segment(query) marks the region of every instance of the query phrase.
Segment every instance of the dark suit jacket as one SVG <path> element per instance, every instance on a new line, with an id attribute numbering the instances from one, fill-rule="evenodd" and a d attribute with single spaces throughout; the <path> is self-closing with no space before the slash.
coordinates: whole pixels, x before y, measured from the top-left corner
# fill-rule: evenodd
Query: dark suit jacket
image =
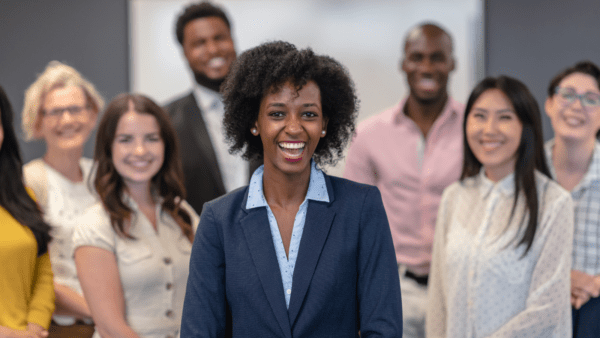
<path id="1" fill-rule="evenodd" d="M 226 192 L 221 174 L 212 143 L 200 110 L 193 93 L 183 97 L 172 102 L 165 108 L 170 116 L 178 135 L 187 195 L 186 200 L 197 212 L 201 211 L 204 203 L 225 194 Z M 253 172 L 260 164 L 255 163 L 248 166 L 249 178 Z"/>
<path id="2" fill-rule="evenodd" d="M 319 337 L 358 337 L 359 329 L 362 337 L 402 337 L 402 317 L 400 287 L 396 259 L 389 226 L 379 190 L 375 187 L 325 175 L 330 203 L 309 200 L 307 215 L 294 272 L 292 292 L 288 311 L 286 307 L 282 281 L 265 207 L 245 209 L 249 187 L 241 188 L 205 205 L 193 246 L 182 320 L 181 337 L 284 337 L 288 338 Z"/>

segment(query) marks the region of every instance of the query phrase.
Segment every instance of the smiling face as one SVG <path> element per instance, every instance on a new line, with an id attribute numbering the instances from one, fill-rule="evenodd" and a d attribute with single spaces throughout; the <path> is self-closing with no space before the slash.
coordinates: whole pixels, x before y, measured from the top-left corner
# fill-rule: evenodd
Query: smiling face
<path id="1" fill-rule="evenodd" d="M 116 170 L 130 189 L 133 185 L 142 186 L 149 185 L 151 180 L 159 171 L 164 161 L 165 146 L 160 132 L 160 128 L 155 117 L 149 114 L 139 113 L 133 110 L 132 104 L 130 104 L 130 110 L 121 116 L 117 125 L 115 136 L 112 146 L 112 160 Z"/>
<path id="2" fill-rule="evenodd" d="M 81 88 L 74 86 L 54 89 L 46 94 L 42 104 L 42 111 L 36 126 L 36 136 L 44 139 L 46 143 L 49 153 L 56 151 L 82 150 L 96 122 L 97 114 L 89 108 L 85 94 Z"/>
<path id="3" fill-rule="evenodd" d="M 444 31 L 434 26 L 425 26 L 414 30 L 409 35 L 405 44 L 404 57 L 402 64 L 402 69 L 406 74 L 408 84 L 410 88 L 410 94 L 420 102 L 425 104 L 438 102 L 440 100 L 445 100 L 447 95 L 447 85 L 449 73 L 454 69 L 454 61 L 452 55 L 452 49 L 451 40 Z"/>
<path id="4" fill-rule="evenodd" d="M 218 80 L 223 79 L 227 75 L 232 64 L 236 57 L 235 47 L 231 35 L 230 30 L 222 19 L 217 17 L 206 17 L 193 20 L 186 24 L 183 31 L 183 51 L 190 67 L 195 74 L 202 74 L 212 80 Z"/>
<path id="5" fill-rule="evenodd" d="M 321 103 L 320 91 L 315 81 L 308 81 L 298 92 L 292 83 L 286 82 L 277 92 L 266 94 L 261 101 L 258 118 L 251 132 L 256 136 L 260 136 L 263 148 L 265 171 L 278 171 L 287 175 L 310 173 L 310 161 L 320 139 L 326 135 L 322 132 L 326 130 L 327 122 L 323 115 Z"/>
<path id="6" fill-rule="evenodd" d="M 479 96 L 466 117 L 466 136 L 469 148 L 482 165 L 488 178 L 494 181 L 498 181 L 514 171 L 517 158 L 517 151 L 520 145 L 523 126 L 516 113 L 512 104 L 506 95 L 498 89 L 489 89 Z"/>
<path id="7" fill-rule="evenodd" d="M 545 110 L 551 121 L 556 137 L 576 141 L 584 141 L 594 142 L 597 133 L 600 128 L 600 107 L 588 106 L 590 107 L 583 106 L 580 98 L 576 98 L 574 102 L 569 102 L 557 93 L 547 99 L 545 105 Z M 577 95 L 588 95 L 593 96 L 600 95 L 600 90 L 596 81 L 593 77 L 587 74 L 579 73 L 574 73 L 567 76 L 559 83 L 558 88 L 571 92 Z"/>

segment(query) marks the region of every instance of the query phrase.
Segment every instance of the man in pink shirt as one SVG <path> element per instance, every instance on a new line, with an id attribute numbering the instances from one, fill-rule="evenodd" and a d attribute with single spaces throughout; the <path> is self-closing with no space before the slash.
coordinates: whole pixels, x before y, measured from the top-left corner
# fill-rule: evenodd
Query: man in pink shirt
<path id="1" fill-rule="evenodd" d="M 413 28 L 406 36 L 401 70 L 405 73 L 410 91 L 408 96 L 395 106 L 361 123 L 348 152 L 344 177 L 356 181 L 374 185 L 380 189 L 390 225 L 400 274 L 404 323 L 404 337 L 424 337 L 424 326 L 427 298 L 427 285 L 434 232 L 440 198 L 444 189 L 459 178 L 462 166 L 463 150 L 462 129 L 464 106 L 448 96 L 447 85 L 449 73 L 454 70 L 455 62 L 452 53 L 452 41 L 450 35 L 437 25 L 426 23 Z"/>

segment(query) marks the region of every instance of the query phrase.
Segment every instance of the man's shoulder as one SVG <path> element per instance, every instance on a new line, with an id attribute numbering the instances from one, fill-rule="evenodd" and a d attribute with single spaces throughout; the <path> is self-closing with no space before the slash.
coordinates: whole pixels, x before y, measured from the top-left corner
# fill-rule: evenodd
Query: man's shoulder
<path id="1" fill-rule="evenodd" d="M 180 128 L 184 123 L 184 122 L 188 120 L 184 117 L 194 113 L 197 109 L 199 112 L 199 107 L 198 107 L 194 97 L 193 92 L 189 92 L 167 103 L 164 108 L 176 128 Z"/>
<path id="2" fill-rule="evenodd" d="M 465 108 L 466 106 L 462 103 L 458 101 L 457 101 L 452 97 L 448 97 L 448 102 L 442 114 L 448 111 L 451 114 L 456 114 L 460 117 L 460 121 L 462 121 L 462 117 L 464 116 L 465 112 Z"/>
<path id="3" fill-rule="evenodd" d="M 377 133 L 384 129 L 392 127 L 395 115 L 399 113 L 404 102 L 401 102 L 380 112 L 375 115 L 370 117 L 359 123 L 357 129 L 357 133 Z"/>
<path id="4" fill-rule="evenodd" d="M 181 95 L 170 101 L 164 106 L 168 113 L 175 110 L 180 109 L 191 102 L 195 102 L 195 100 L 192 92 L 188 92 L 186 93 Z"/>
<path id="5" fill-rule="evenodd" d="M 462 111 L 464 111 L 465 106 L 466 105 L 458 101 L 454 98 L 450 96 L 448 98 L 449 102 L 449 106 L 455 109 Z"/>

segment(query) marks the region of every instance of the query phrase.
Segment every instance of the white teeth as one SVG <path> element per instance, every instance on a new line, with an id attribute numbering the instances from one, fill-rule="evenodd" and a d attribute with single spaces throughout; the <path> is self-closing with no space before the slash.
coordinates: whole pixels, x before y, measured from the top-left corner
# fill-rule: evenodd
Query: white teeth
<path id="1" fill-rule="evenodd" d="M 493 150 L 501 146 L 502 142 L 498 141 L 492 142 L 486 141 L 482 141 L 481 144 L 484 149 L 485 150 L 489 150 L 487 151 Z"/>
<path id="2" fill-rule="evenodd" d="M 305 147 L 305 143 L 303 142 L 294 143 L 286 142 L 282 142 L 278 144 L 280 147 L 288 149 L 300 149 Z"/>
<path id="3" fill-rule="evenodd" d="M 64 131 L 60 133 L 60 136 L 65 137 L 70 137 L 76 134 L 75 131 Z"/>
<path id="4" fill-rule="evenodd" d="M 585 122 L 577 118 L 569 117 L 567 118 L 565 118 L 566 123 L 571 126 L 579 126 L 583 124 Z"/>
<path id="5" fill-rule="evenodd" d="M 226 62 L 225 58 L 221 57 L 215 57 L 208 62 L 208 66 L 212 68 L 218 68 L 224 66 Z"/>
<path id="6" fill-rule="evenodd" d="M 420 88 L 421 87 L 426 90 L 432 90 L 436 88 L 437 84 L 437 83 L 435 80 L 427 78 L 424 78 L 419 81 Z"/>
<path id="7" fill-rule="evenodd" d="M 133 167 L 139 168 L 143 168 L 149 165 L 150 163 L 150 161 L 130 161 L 128 164 Z"/>

